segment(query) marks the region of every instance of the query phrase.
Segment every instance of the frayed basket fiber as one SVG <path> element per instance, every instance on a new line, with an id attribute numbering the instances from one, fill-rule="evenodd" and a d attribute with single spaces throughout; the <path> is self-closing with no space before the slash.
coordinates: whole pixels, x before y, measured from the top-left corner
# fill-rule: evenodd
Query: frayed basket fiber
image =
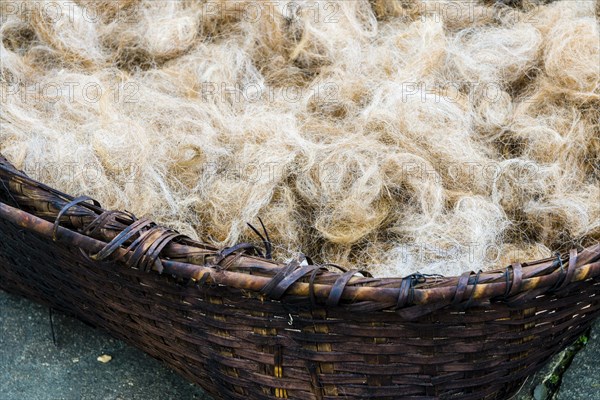
<path id="1" fill-rule="evenodd" d="M 600 311 L 600 244 L 549 259 L 514 264 L 503 270 L 449 277 L 414 275 L 402 278 L 375 279 L 352 271 L 333 272 L 310 261 L 284 264 L 270 260 L 268 236 L 263 234 L 266 252 L 248 243 L 221 250 L 189 239 L 172 230 L 126 212 L 105 210 L 96 202 L 86 197 L 74 198 L 32 180 L 0 156 L 0 288 L 50 306 L 103 329 L 163 361 L 216 398 L 229 399 L 505 399 L 515 393 L 526 378 L 585 331 Z"/>

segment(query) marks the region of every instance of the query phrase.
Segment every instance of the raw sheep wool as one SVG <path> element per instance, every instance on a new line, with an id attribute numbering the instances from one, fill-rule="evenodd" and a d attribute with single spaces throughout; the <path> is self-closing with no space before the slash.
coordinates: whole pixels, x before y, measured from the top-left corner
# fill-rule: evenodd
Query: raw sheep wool
<path id="1" fill-rule="evenodd" d="M 242 241 L 259 242 L 246 224 L 264 220 L 279 260 L 289 260 L 303 253 L 320 263 L 331 262 L 383 276 L 403 276 L 414 273 L 457 275 L 465 271 L 504 267 L 512 262 L 538 259 L 600 240 L 600 85 L 599 2 L 592 0 L 467 0 L 364 0 L 348 1 L 112 0 L 40 1 L 2 1 L 0 13 L 0 152 L 31 176 L 70 194 L 90 194 L 106 208 L 125 209 L 172 227 L 192 237 L 224 247 Z"/>

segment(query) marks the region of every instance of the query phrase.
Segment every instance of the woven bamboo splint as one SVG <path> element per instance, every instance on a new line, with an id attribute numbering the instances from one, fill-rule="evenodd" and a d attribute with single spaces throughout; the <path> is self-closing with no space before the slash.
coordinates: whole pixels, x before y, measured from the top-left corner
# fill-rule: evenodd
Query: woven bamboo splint
<path id="1" fill-rule="evenodd" d="M 352 271 L 332 271 L 332 266 L 314 265 L 309 258 L 284 264 L 271 260 L 268 235 L 262 234 L 265 249 L 246 243 L 222 250 L 192 240 L 173 231 L 127 212 L 103 210 L 98 203 L 86 197 L 74 198 L 28 178 L 0 156 L 0 288 L 29 298 L 75 316 L 102 329 L 160 359 L 217 398 L 228 399 L 462 399 L 504 399 L 516 392 L 526 377 L 540 368 L 548 359 L 582 334 L 600 311 L 600 244 L 535 262 L 516 263 L 503 270 L 449 277 L 414 275 L 402 278 L 377 279 Z"/>

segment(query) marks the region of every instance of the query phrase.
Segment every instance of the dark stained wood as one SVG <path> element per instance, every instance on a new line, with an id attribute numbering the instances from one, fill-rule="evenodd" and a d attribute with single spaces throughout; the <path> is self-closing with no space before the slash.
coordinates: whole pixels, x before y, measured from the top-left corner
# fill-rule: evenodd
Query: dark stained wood
<path id="1" fill-rule="evenodd" d="M 35 181 L 15 169 L 0 154 L 0 288 L 27 297 L 73 315 L 100 328 L 162 360 L 219 399 L 332 399 L 337 398 L 374 399 L 500 399 L 509 397 L 529 374 L 534 373 L 547 359 L 577 338 L 600 313 L 600 244 L 553 259 L 525 262 L 503 270 L 453 277 L 426 277 L 417 275 L 401 278 L 374 279 L 297 263 L 285 264 L 255 256 L 260 252 L 247 244 L 224 250 L 179 236 L 174 231 L 124 212 L 103 210 L 99 205 L 74 198 Z"/>

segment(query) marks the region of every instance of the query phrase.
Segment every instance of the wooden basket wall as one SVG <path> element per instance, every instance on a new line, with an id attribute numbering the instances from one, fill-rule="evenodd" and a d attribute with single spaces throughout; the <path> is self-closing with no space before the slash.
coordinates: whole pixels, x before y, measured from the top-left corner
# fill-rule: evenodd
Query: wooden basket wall
<path id="1" fill-rule="evenodd" d="M 88 197 L 74 198 L 28 178 L 0 156 L 0 289 L 22 295 L 82 319 L 162 360 L 219 399 L 245 399 L 504 399 L 516 392 L 526 377 L 540 368 L 549 358 L 583 334 L 600 311 L 600 244 L 551 259 L 515 264 L 503 270 L 445 278 L 414 275 L 405 278 L 379 279 L 356 275 L 356 271 L 334 272 L 310 263 L 278 263 L 264 257 L 256 247 L 244 244 L 221 250 L 199 243 L 130 213 L 104 210 Z"/>

